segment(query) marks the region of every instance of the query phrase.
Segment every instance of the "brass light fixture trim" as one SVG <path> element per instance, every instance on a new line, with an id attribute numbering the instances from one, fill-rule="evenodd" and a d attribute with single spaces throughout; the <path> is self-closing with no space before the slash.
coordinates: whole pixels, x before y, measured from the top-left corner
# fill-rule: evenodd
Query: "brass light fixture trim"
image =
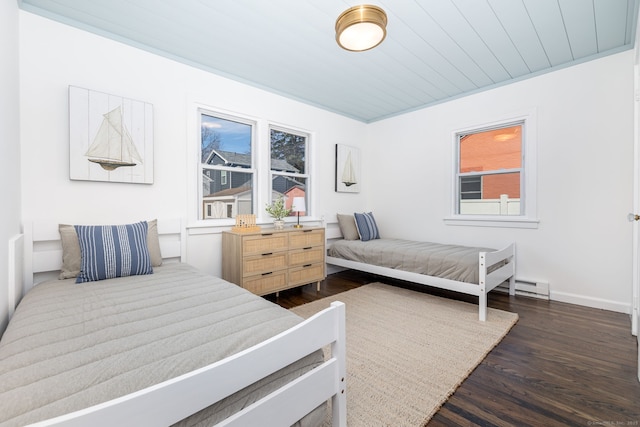
<path id="1" fill-rule="evenodd" d="M 337 43 L 346 50 L 353 51 L 365 51 L 373 48 L 379 45 L 386 37 L 386 32 L 387 16 L 383 9 L 377 6 L 365 4 L 352 7 L 343 12 L 338 18 L 335 25 Z"/>

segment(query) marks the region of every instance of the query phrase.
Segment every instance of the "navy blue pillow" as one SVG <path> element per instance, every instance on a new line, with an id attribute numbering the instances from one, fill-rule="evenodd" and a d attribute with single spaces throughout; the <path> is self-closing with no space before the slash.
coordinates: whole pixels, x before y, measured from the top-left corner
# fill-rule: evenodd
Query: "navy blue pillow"
<path id="1" fill-rule="evenodd" d="M 380 238 L 378 228 L 372 213 L 370 212 L 368 213 L 354 213 L 354 217 L 360 238 L 363 241 L 367 241 Z"/>
<path id="2" fill-rule="evenodd" d="M 78 238 L 81 255 L 81 262 L 80 271 L 75 282 L 80 283 L 134 275 L 152 274 L 153 270 L 147 245 L 148 222 L 144 221 L 139 223 L 122 225 L 90 226 L 74 225 Z"/>

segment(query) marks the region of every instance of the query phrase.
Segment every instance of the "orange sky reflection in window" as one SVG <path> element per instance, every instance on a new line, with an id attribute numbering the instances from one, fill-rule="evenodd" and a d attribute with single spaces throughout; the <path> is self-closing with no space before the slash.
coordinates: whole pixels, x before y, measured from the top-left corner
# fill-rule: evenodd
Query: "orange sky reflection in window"
<path id="1" fill-rule="evenodd" d="M 522 125 L 514 126 L 467 135 L 460 138 L 460 173 L 520 168 L 522 159 L 521 151 L 522 147 L 521 134 L 522 136 Z"/>

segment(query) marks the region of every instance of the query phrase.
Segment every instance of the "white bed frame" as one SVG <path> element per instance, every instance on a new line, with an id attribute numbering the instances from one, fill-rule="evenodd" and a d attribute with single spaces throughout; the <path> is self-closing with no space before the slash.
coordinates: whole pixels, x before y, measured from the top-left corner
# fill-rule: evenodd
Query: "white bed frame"
<path id="1" fill-rule="evenodd" d="M 330 307 L 288 330 L 248 349 L 205 367 L 153 386 L 92 407 L 34 424 L 34 426 L 157 426 L 170 425 L 228 396 L 313 352 L 330 345 L 331 354 L 324 363 L 225 420 L 217 425 L 239 427 L 253 425 L 265 425 L 265 419 L 271 425 L 291 425 L 331 398 L 333 426 L 346 427 L 345 305 L 336 301 Z M 40 279 L 60 270 L 62 255 L 58 225 L 50 223 L 25 224 L 24 255 L 25 293 Z M 184 261 L 185 230 L 180 220 L 159 220 L 158 225 L 161 250 L 164 259 Z M 16 265 L 23 264 L 15 260 Z"/>
<path id="2" fill-rule="evenodd" d="M 429 286 L 463 293 L 479 297 L 479 321 L 486 321 L 487 315 L 487 294 L 499 285 L 508 280 L 509 284 L 509 295 L 515 295 L 515 242 L 500 250 L 479 253 L 479 284 L 463 282 L 385 267 L 328 256 L 326 258 L 326 263 L 332 265 L 366 272 Z M 327 232 L 328 238 L 341 238 L 341 232 L 329 231 L 329 227 Z M 498 263 L 505 263 L 491 272 L 487 270 Z"/>

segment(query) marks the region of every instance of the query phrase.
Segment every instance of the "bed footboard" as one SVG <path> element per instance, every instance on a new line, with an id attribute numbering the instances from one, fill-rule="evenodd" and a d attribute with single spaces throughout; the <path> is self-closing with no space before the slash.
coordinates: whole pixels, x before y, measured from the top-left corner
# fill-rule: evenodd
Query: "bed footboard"
<path id="1" fill-rule="evenodd" d="M 331 397 L 333 426 L 346 426 L 345 305 L 340 302 L 333 302 L 330 307 L 288 330 L 272 338 L 230 357 L 200 369 L 134 393 L 79 411 L 34 424 L 31 426 L 147 426 L 170 425 L 191 415 L 327 345 L 331 344 L 332 354 L 324 363 L 223 421 L 217 426 L 232 426 L 263 425 L 266 419 L 272 425 L 292 425 Z"/>
<path id="2" fill-rule="evenodd" d="M 481 252 L 479 255 L 479 285 L 480 289 L 479 298 L 479 319 L 486 322 L 487 302 L 487 294 L 496 287 L 507 280 L 509 280 L 509 295 L 515 295 L 515 242 L 502 249 L 491 252 Z"/>

